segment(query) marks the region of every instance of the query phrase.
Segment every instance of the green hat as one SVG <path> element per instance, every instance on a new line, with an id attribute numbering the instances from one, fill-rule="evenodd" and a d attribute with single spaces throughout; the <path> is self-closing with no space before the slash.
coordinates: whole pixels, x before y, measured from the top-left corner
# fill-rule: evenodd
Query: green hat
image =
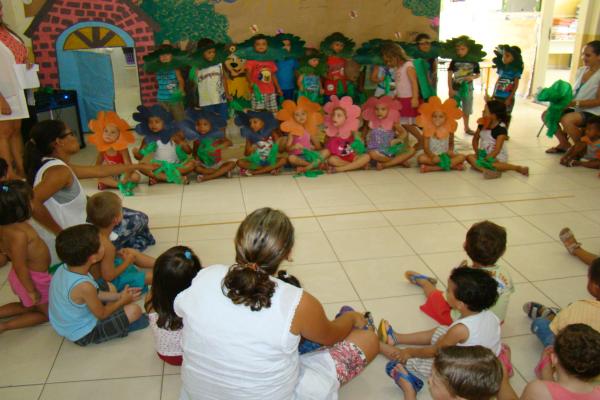
<path id="1" fill-rule="evenodd" d="M 386 44 L 392 43 L 401 45 L 402 43 L 391 40 L 376 38 L 363 43 L 359 49 L 358 49 L 353 57 L 354 61 L 362 65 L 383 65 L 385 64 L 382 57 L 382 47 Z"/>
<path id="2" fill-rule="evenodd" d="M 418 59 L 428 59 L 435 58 L 439 57 L 441 49 L 441 44 L 436 41 L 431 41 L 431 47 L 430 51 L 426 52 L 421 51 L 416 43 L 412 42 L 413 43 L 401 43 L 401 45 L 405 51 L 411 58 Z"/>
<path id="3" fill-rule="evenodd" d="M 291 48 L 290 52 L 286 52 L 286 58 L 293 58 L 297 59 L 302 57 L 305 52 L 304 44 L 305 46 L 305 41 L 298 36 L 288 33 L 279 33 L 273 37 L 273 42 L 277 47 L 283 48 L 283 40 L 289 40 L 291 44 Z"/>
<path id="4" fill-rule="evenodd" d="M 348 58 L 352 57 L 353 50 L 355 45 L 354 41 L 343 34 L 339 32 L 334 32 L 325 38 L 320 44 L 320 50 L 326 55 L 336 55 L 343 58 Z M 338 41 L 344 44 L 344 49 L 340 52 L 342 53 L 334 54 L 331 48 L 331 43 Z"/>
<path id="5" fill-rule="evenodd" d="M 482 50 L 483 45 L 477 43 L 472 39 L 465 35 L 448 40 L 442 44 L 440 55 L 441 57 L 450 59 L 454 61 L 479 62 L 483 60 L 487 53 Z M 459 57 L 456 52 L 456 47 L 459 45 L 465 45 L 468 49 L 468 54 L 464 57 Z"/>
<path id="6" fill-rule="evenodd" d="M 327 72 L 327 68 L 325 56 L 320 52 L 316 49 L 312 48 L 307 48 L 305 54 L 301 59 L 299 68 L 297 70 L 298 75 L 306 75 L 310 74 L 320 76 L 325 76 Z M 315 58 L 319 59 L 319 63 L 317 67 L 313 67 L 308 63 L 310 59 L 314 59 Z"/>
<path id="7" fill-rule="evenodd" d="M 164 44 L 159 46 L 157 50 L 147 55 L 143 59 L 144 62 L 143 67 L 146 72 L 153 73 L 160 71 L 172 70 L 180 68 L 186 65 L 186 61 L 187 55 L 182 51 L 168 44 Z M 167 63 L 160 62 L 160 55 L 171 54 L 173 59 Z"/>
<path id="8" fill-rule="evenodd" d="M 498 45 L 494 51 L 495 56 L 492 61 L 493 61 L 494 65 L 498 70 L 511 71 L 522 73 L 524 66 L 523 59 L 521 53 L 521 49 L 517 46 L 512 46 L 505 44 L 501 45 Z M 502 60 L 504 52 L 508 52 L 512 55 L 514 60 L 509 64 L 504 64 Z"/>
<path id="9" fill-rule="evenodd" d="M 193 53 L 188 56 L 188 64 L 193 67 L 200 69 L 206 68 L 223 63 L 227 58 L 229 54 L 228 47 L 227 45 L 219 43 L 215 43 L 210 40 L 205 40 L 207 41 L 200 40 L 199 45 Z M 216 53 L 215 58 L 211 61 L 206 60 L 204 56 L 204 52 L 211 49 L 215 49 Z"/>
<path id="10" fill-rule="evenodd" d="M 290 55 L 274 41 L 273 37 L 262 34 L 257 34 L 238 45 L 235 54 L 242 59 L 264 61 L 278 61 L 284 59 Z M 268 46 L 267 51 L 263 53 L 256 52 L 254 48 L 255 40 L 263 39 L 267 40 Z"/>

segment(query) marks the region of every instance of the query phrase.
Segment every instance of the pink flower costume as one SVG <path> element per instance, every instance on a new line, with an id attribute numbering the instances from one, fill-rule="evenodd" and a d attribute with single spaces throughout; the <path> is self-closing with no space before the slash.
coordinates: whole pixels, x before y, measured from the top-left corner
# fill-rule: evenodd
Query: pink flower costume
<path id="1" fill-rule="evenodd" d="M 392 157 L 396 154 L 391 154 L 388 150 L 391 145 L 392 140 L 397 136 L 394 130 L 394 124 L 398 122 L 400 118 L 400 112 L 401 106 L 398 101 L 389 96 L 383 96 L 379 98 L 375 97 L 369 98 L 367 102 L 363 105 L 363 117 L 369 124 L 370 131 L 367 138 L 367 146 L 368 150 L 375 150 L 388 157 Z M 376 108 L 379 104 L 386 107 L 388 111 L 387 116 L 381 120 L 376 114 Z"/>
<path id="2" fill-rule="evenodd" d="M 361 110 L 359 106 L 354 105 L 351 97 L 345 96 L 340 99 L 336 96 L 332 95 L 330 101 L 324 105 L 325 116 L 324 121 L 326 127 L 327 143 L 327 148 L 331 153 L 331 155 L 336 156 L 345 161 L 352 162 L 356 155 L 356 151 L 350 146 L 354 140 L 353 133 L 359 129 Z M 345 116 L 345 120 L 341 123 L 335 123 L 333 118 L 335 110 L 341 110 Z"/>

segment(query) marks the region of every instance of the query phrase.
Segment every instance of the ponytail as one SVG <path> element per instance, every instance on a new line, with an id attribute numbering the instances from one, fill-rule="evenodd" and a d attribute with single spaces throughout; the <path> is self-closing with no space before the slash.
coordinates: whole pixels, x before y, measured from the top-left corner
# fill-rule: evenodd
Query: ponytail
<path id="1" fill-rule="evenodd" d="M 242 223 L 238 229 L 235 240 L 236 254 L 236 264 L 232 265 L 222 283 L 222 292 L 236 304 L 241 304 L 249 307 L 254 312 L 271 306 L 271 299 L 275 291 L 276 283 L 270 277 L 275 274 L 281 263 L 291 252 L 294 242 L 294 229 L 288 217 L 283 212 L 267 208 L 262 208 L 251 213 Z"/>
<path id="2" fill-rule="evenodd" d="M 30 131 L 30 138 L 25 145 L 25 169 L 28 181 L 32 186 L 37 172 L 43 163 L 42 159 L 52 154 L 54 141 L 64 135 L 66 128 L 65 124 L 59 120 L 47 120 L 36 123 Z"/>

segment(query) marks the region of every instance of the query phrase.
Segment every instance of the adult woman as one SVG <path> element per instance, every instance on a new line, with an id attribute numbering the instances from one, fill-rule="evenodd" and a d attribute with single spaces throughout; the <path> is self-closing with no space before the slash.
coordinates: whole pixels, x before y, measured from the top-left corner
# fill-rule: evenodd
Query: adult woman
<path id="1" fill-rule="evenodd" d="M 559 141 L 558 145 L 547 150 L 546 153 L 565 153 L 570 147 L 569 138 L 576 142 L 580 141 L 581 135 L 581 129 L 591 117 L 600 115 L 600 40 L 595 40 L 590 42 L 585 46 L 582 57 L 584 66 L 578 69 L 575 79 L 573 90 L 574 97 L 566 110 L 565 110 L 561 119 L 559 128 L 556 133 L 556 137 Z"/>
<path id="2" fill-rule="evenodd" d="M 143 164 L 129 165 L 131 164 L 88 166 L 73 165 L 69 163 L 70 158 L 79 151 L 79 143 L 72 131 L 60 120 L 47 120 L 37 123 L 31 130 L 30 139 L 26 145 L 25 161 L 28 182 L 34 187 L 33 214 L 38 232 L 44 240 L 53 254 L 53 262 L 57 261 L 54 251 L 54 236 L 69 226 L 85 223 L 87 199 L 78 178 L 98 178 L 117 175 L 136 169 L 152 169 L 149 165 Z M 148 216 L 140 212 L 123 208 L 123 220 L 114 232 L 119 236 L 114 241 L 116 248 L 131 247 L 141 250 L 155 243 L 154 239 L 148 228 Z"/>
<path id="3" fill-rule="evenodd" d="M 181 399 L 223 399 L 227 398 L 283 400 L 294 399 L 336 399 L 339 386 L 357 376 L 376 355 L 379 347 L 374 331 L 352 328 L 365 326 L 366 322 L 361 314 L 350 311 L 331 321 L 327 320 L 320 302 L 305 291 L 273 277 L 282 261 L 289 259 L 294 241 L 294 229 L 289 219 L 280 211 L 264 208 L 252 212 L 240 225 L 235 238 L 236 262 L 233 266 L 217 265 L 201 270 L 187 290 L 179 294 L 175 300 L 175 312 L 183 318 L 183 358 Z M 299 356 L 297 347 L 302 337 L 329 347 Z"/>
<path id="4" fill-rule="evenodd" d="M 0 91 L 0 112 L 3 117 L 0 121 L 0 158 L 4 158 L 8 164 L 8 176 L 12 178 L 24 175 L 23 162 L 23 147 L 20 133 L 21 127 L 21 119 L 15 115 L 12 119 L 10 114 L 15 114 L 16 110 L 12 110 L 7 100 L 8 97 L 15 97 L 24 96 L 23 92 L 18 85 L 14 76 L 13 67 L 14 64 L 25 64 L 30 65 L 27 61 L 27 50 L 22 40 L 3 22 L 3 7 L 0 3 L 0 63 L 2 63 L 2 75 L 4 75 Z"/>

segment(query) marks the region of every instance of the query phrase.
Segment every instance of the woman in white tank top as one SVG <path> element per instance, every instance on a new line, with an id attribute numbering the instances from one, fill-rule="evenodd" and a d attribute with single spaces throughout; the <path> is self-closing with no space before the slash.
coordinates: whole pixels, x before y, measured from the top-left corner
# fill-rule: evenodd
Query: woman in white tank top
<path id="1" fill-rule="evenodd" d="M 34 187 L 34 201 L 33 214 L 35 221 L 33 225 L 47 245 L 51 252 L 53 265 L 59 261 L 55 251 L 54 241 L 55 236 L 65 228 L 86 222 L 87 198 L 78 178 L 97 178 L 117 175 L 121 173 L 137 169 L 146 169 L 151 167 L 144 164 L 128 165 L 124 164 L 116 165 L 84 166 L 74 165 L 69 163 L 70 158 L 79 151 L 79 142 L 73 133 L 62 121 L 54 120 L 48 120 L 37 123 L 31 130 L 31 138 L 26 144 L 26 169 L 28 182 Z M 134 218 L 145 219 L 144 234 L 154 241 L 148 230 L 147 223 L 147 215 L 133 211 Z"/>
<path id="2" fill-rule="evenodd" d="M 560 141 L 558 145 L 547 150 L 546 153 L 565 153 L 570 147 L 569 138 L 576 143 L 580 141 L 582 134 L 582 130 L 589 119 L 600 115 L 600 40 L 595 40 L 588 43 L 584 48 L 582 58 L 584 66 L 578 69 L 573 87 L 573 99 L 561 118 L 559 128 L 556 133 L 556 138 Z"/>
<path id="3" fill-rule="evenodd" d="M 372 330 L 353 330 L 354 326 L 363 327 L 366 322 L 360 313 L 348 312 L 332 321 L 328 320 L 319 301 L 305 291 L 273 277 L 282 261 L 289 258 L 294 242 L 294 229 L 289 219 L 281 212 L 267 208 L 253 211 L 240 225 L 235 238 L 236 264 L 232 266 L 214 265 L 200 271 L 190 287 L 175 297 L 174 310 L 183 320 L 182 343 L 183 354 L 181 399 L 246 399 L 251 400 L 336 399 L 339 387 L 359 374 L 378 352 L 378 338 Z M 329 346 L 300 356 L 297 349 L 301 336 L 314 342 Z"/>

